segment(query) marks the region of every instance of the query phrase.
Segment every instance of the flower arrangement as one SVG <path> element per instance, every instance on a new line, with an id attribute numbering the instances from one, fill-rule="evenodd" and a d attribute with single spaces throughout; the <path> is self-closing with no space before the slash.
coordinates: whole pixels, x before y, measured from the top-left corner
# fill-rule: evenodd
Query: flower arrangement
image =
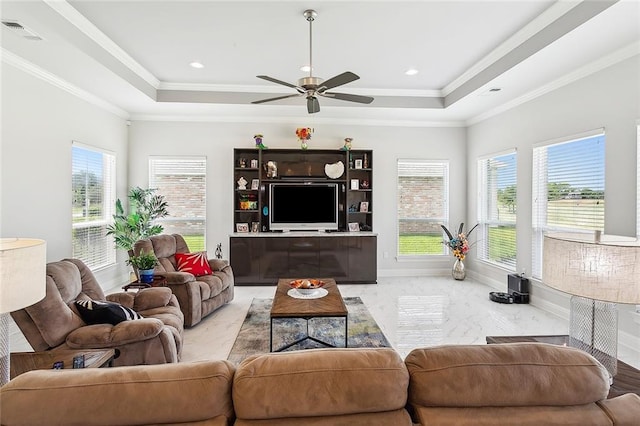
<path id="1" fill-rule="evenodd" d="M 448 237 L 448 241 L 443 241 L 443 243 L 447 245 L 452 250 L 454 257 L 462 261 L 465 257 L 470 247 L 468 242 L 468 238 L 473 231 L 478 225 L 477 224 L 467 232 L 464 232 L 464 223 L 460 223 L 458 231 L 455 237 L 444 225 L 440 225 Z"/>
<path id="2" fill-rule="evenodd" d="M 303 127 L 305 128 L 297 128 L 295 132 L 296 135 L 301 142 L 301 146 L 303 150 L 308 148 L 307 141 L 311 139 L 311 134 L 313 131 L 313 129 L 308 127 Z"/>

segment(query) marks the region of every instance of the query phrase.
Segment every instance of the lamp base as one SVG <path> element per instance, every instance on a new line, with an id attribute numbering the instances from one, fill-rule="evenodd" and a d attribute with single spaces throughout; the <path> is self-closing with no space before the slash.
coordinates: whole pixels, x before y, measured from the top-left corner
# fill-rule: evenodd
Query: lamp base
<path id="1" fill-rule="evenodd" d="M 617 344 L 618 326 L 617 322 L 618 316 L 616 304 L 572 295 L 570 305 L 569 346 L 580 349 L 594 356 L 609 372 L 611 381 L 617 372 Z"/>

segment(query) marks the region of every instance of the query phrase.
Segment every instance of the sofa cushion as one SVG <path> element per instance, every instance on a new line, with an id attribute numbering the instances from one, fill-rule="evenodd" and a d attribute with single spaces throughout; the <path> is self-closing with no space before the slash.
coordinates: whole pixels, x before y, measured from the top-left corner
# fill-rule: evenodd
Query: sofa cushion
<path id="1" fill-rule="evenodd" d="M 175 254 L 178 270 L 181 272 L 188 272 L 196 276 L 211 275 L 212 271 L 209 265 L 206 252 L 196 252 L 194 253 L 177 253 Z"/>
<path id="2" fill-rule="evenodd" d="M 98 301 L 97 300 L 77 300 L 75 303 L 77 309 L 84 322 L 88 324 L 110 324 L 115 325 L 123 321 L 142 319 L 142 316 L 132 309 L 126 307 L 114 302 Z"/>
<path id="3" fill-rule="evenodd" d="M 410 403 L 417 406 L 434 407 L 528 406 L 561 406 L 589 404 L 606 398 L 609 390 L 608 372 L 593 356 L 575 348 L 539 343 L 514 343 L 508 344 L 474 345 L 452 345 L 413 350 L 405 359 L 411 378 L 409 387 Z"/>
<path id="4" fill-rule="evenodd" d="M 238 366 L 233 383 L 233 401 L 238 419 L 255 419 L 301 418 L 323 416 L 342 416 L 346 415 L 404 410 L 407 399 L 408 373 L 400 356 L 393 349 L 387 348 L 369 349 L 319 349 L 257 355 L 247 358 Z"/>

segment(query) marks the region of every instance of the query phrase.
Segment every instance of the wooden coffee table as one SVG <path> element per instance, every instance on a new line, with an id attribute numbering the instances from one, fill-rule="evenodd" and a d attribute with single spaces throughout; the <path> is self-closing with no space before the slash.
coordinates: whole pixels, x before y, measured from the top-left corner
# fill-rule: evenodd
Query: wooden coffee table
<path id="1" fill-rule="evenodd" d="M 324 288 L 329 292 L 326 296 L 316 299 L 299 299 L 289 296 L 287 293 L 291 288 L 289 284 L 294 278 L 279 279 L 270 314 L 270 352 L 277 352 L 282 351 L 294 345 L 307 340 L 311 340 L 329 347 L 335 346 L 309 335 L 309 320 L 318 317 L 331 317 L 344 318 L 345 329 L 344 336 L 344 347 L 348 347 L 348 312 L 337 285 L 334 279 L 326 278 L 321 278 L 325 283 Z M 274 350 L 273 345 L 273 330 L 274 320 L 283 318 L 301 318 L 306 320 L 307 332 L 304 337 Z"/>
<path id="2" fill-rule="evenodd" d="M 623 362 L 618 359 L 617 368 L 617 374 L 613 378 L 613 382 L 610 387 L 608 398 L 613 398 L 628 393 L 635 393 L 640 395 L 640 371 L 632 366 Z M 532 335 L 530 336 L 487 336 L 485 341 L 489 344 L 524 342 L 539 342 L 566 346 L 568 343 L 569 335 Z"/>

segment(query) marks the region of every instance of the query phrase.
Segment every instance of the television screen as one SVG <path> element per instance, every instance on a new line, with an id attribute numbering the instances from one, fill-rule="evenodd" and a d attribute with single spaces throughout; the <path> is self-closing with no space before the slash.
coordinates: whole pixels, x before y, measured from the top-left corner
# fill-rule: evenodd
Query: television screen
<path id="1" fill-rule="evenodd" d="M 270 185 L 269 222 L 270 230 L 324 230 L 329 229 L 338 230 L 338 185 L 334 183 L 276 183 Z"/>

